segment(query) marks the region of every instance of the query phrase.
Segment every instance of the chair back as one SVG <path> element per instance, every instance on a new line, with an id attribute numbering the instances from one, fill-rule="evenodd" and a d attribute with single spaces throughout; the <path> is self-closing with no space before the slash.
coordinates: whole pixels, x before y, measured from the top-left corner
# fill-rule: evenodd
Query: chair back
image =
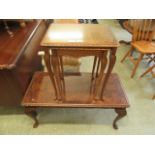
<path id="1" fill-rule="evenodd" d="M 151 42 L 154 36 L 155 32 L 155 21 L 151 19 L 133 19 L 135 20 L 131 20 L 133 27 L 133 35 L 132 39 L 133 43 L 135 41 L 139 41 L 143 40 L 145 41 L 149 41 Z"/>

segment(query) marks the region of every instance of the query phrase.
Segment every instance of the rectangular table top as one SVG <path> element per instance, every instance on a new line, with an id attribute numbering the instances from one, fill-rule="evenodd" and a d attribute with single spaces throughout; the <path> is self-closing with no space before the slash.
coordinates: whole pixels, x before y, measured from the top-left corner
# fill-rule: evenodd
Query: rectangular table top
<path id="1" fill-rule="evenodd" d="M 112 48 L 120 46 L 112 32 L 108 26 L 103 24 L 51 24 L 48 29 L 46 33 L 41 42 L 41 46 L 51 47 L 55 48 L 62 47 L 89 47 L 108 48 Z"/>
<path id="2" fill-rule="evenodd" d="M 126 108 L 129 106 L 128 101 L 123 88 L 121 84 L 120 80 L 117 74 L 112 73 L 108 82 L 108 86 L 105 91 L 103 99 L 105 99 L 102 101 L 97 101 L 94 103 L 90 103 L 88 102 L 90 86 L 90 82 L 91 74 L 89 73 L 83 73 L 82 76 L 67 76 L 65 77 L 66 89 L 66 101 L 64 102 L 58 102 L 54 100 L 54 90 L 49 77 L 48 73 L 42 72 L 36 72 L 34 76 L 30 85 L 26 93 L 22 102 L 23 107 L 24 106 L 41 107 L 68 107 L 93 108 Z"/>

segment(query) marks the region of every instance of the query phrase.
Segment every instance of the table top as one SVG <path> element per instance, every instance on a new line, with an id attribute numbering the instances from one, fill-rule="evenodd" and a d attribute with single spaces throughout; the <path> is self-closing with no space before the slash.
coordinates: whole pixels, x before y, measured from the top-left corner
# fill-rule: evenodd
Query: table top
<path id="1" fill-rule="evenodd" d="M 109 48 L 118 47 L 119 45 L 118 41 L 116 39 L 111 30 L 107 25 L 101 24 L 51 24 L 48 29 L 46 33 L 41 42 L 41 46 L 51 47 L 55 48 L 60 47 L 90 47 Z"/>
<path id="2" fill-rule="evenodd" d="M 104 102 L 99 100 L 95 102 L 89 103 L 91 102 L 88 102 L 90 86 L 91 73 L 83 73 L 82 76 L 67 76 L 65 77 L 66 89 L 66 101 L 64 102 L 58 102 L 54 100 L 55 96 L 54 95 L 54 90 L 49 77 L 48 73 L 44 72 L 36 72 L 28 89 L 23 99 L 22 104 L 24 106 L 31 106 L 36 107 L 34 106 L 47 107 L 69 107 L 100 108 L 125 108 L 129 107 L 128 101 L 126 95 L 122 86 L 119 78 L 118 75 L 113 73 L 110 77 L 108 82 L 108 86 L 105 91 L 103 98 L 104 98 Z"/>

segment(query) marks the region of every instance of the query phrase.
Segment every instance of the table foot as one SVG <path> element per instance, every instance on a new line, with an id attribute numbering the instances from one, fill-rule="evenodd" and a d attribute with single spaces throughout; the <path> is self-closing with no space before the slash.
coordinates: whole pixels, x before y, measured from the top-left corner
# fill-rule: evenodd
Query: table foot
<path id="1" fill-rule="evenodd" d="M 118 108 L 120 109 L 115 109 L 115 111 L 117 114 L 117 115 L 113 122 L 113 127 L 114 129 L 118 129 L 118 127 L 116 123 L 116 122 L 125 116 L 126 116 L 127 113 L 125 108 Z"/>
<path id="2" fill-rule="evenodd" d="M 39 124 L 39 122 L 37 118 L 37 115 L 36 108 L 29 107 L 25 107 L 25 114 L 34 120 L 33 128 L 37 128 Z"/>

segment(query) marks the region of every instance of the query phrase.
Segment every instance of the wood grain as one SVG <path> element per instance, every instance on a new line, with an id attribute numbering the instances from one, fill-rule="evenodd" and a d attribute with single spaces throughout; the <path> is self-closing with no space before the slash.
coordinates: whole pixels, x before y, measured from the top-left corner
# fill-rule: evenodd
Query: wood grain
<path id="1" fill-rule="evenodd" d="M 39 56 L 37 56 L 37 52 L 39 51 L 40 47 L 40 43 L 41 39 L 45 32 L 46 28 L 46 23 L 42 20 L 34 20 L 33 22 L 29 22 L 27 23 L 25 28 L 17 27 L 13 27 L 12 30 L 14 34 L 15 34 L 13 38 L 10 38 L 6 31 L 0 31 L 0 54 L 1 52 L 0 61 L 0 105 L 19 105 L 21 102 L 23 96 L 29 84 L 31 79 L 34 72 L 42 69 L 41 61 Z"/>
<path id="2" fill-rule="evenodd" d="M 95 102 L 90 103 L 88 102 L 89 98 L 89 92 L 91 75 L 90 73 L 86 73 L 82 74 L 83 75 L 79 77 L 75 76 L 74 77 L 68 76 L 65 77 L 66 87 L 66 101 L 61 103 L 56 102 L 54 98 L 54 91 L 53 87 L 50 82 L 50 79 L 48 73 L 38 72 L 34 75 L 34 76 L 30 86 L 29 87 L 22 102 L 23 107 L 24 106 L 41 107 L 90 107 L 117 108 L 125 108 L 129 106 L 128 103 L 127 99 L 119 78 L 116 74 L 111 74 L 110 78 L 108 82 L 108 86 L 105 91 L 104 96 L 104 100 L 99 100 Z"/>
<path id="3" fill-rule="evenodd" d="M 41 43 L 42 46 L 58 47 L 73 47 L 71 48 L 78 47 L 103 47 L 109 47 L 107 48 L 114 47 L 118 47 L 119 45 L 119 44 L 115 38 L 109 27 L 105 25 L 95 24 L 51 24 L 48 29 Z"/>

